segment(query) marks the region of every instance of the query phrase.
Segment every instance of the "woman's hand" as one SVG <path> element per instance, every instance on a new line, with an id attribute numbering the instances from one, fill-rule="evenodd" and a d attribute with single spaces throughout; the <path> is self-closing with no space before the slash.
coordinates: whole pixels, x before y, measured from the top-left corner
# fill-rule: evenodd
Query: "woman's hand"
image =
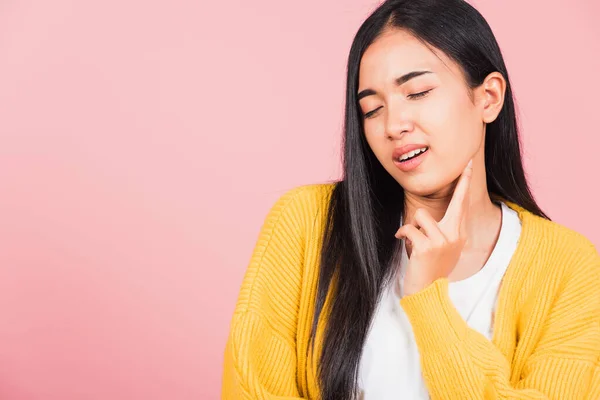
<path id="1" fill-rule="evenodd" d="M 404 224 L 394 235 L 398 238 L 408 239 L 412 245 L 412 250 L 403 283 L 404 295 L 410 295 L 416 293 L 425 288 L 439 278 L 448 277 L 456 265 L 459 259 L 466 240 L 466 232 L 465 223 L 468 207 L 470 183 L 472 172 L 472 159 L 463 172 L 456 187 L 449 205 L 443 218 L 439 223 L 424 209 L 417 209 L 414 216 L 415 224 Z"/>

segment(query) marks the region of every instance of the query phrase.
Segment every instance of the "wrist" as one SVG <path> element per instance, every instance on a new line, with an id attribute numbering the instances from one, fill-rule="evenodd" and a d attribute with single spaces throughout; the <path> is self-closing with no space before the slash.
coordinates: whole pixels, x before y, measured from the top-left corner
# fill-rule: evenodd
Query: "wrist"
<path id="1" fill-rule="evenodd" d="M 421 280 L 417 282 L 409 282 L 408 284 L 406 281 L 403 287 L 403 292 L 404 296 L 408 296 L 419 293 L 429 287 L 434 281 L 435 283 L 435 279 L 430 279 L 426 280 Z"/>

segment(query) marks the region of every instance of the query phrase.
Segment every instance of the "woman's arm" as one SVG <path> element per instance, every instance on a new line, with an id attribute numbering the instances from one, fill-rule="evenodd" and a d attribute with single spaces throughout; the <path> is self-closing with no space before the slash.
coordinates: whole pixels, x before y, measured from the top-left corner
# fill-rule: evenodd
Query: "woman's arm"
<path id="1" fill-rule="evenodd" d="M 281 197 L 271 209 L 263 225 L 243 281 L 233 318 L 225 351 L 222 396 L 224 400 L 255 399 L 284 400 L 301 399 L 297 383 L 296 335 L 303 271 L 303 259 L 307 228 L 313 221 L 316 213 L 315 188 L 311 186 L 304 186 L 289 191 Z"/>
<path id="2" fill-rule="evenodd" d="M 526 362 L 523 372 L 517 381 L 510 382 L 511 371 L 508 360 L 493 343 L 467 325 L 452 304 L 448 294 L 448 281 L 442 278 L 422 291 L 402 299 L 401 303 L 411 322 L 420 352 L 423 374 L 433 400 L 472 399 L 526 399 L 595 400 L 600 399 L 600 257 L 592 247 L 584 257 L 584 262 L 573 265 L 542 329 L 542 334 L 533 352 Z"/>
<path id="3" fill-rule="evenodd" d="M 267 318 L 254 311 L 247 311 L 240 314 L 236 314 L 233 319 L 230 336 L 226 347 L 222 391 L 222 400 L 253 400 L 257 399 L 274 400 L 297 400 L 302 399 L 299 394 L 296 381 L 296 361 L 295 344 L 271 326 Z"/>

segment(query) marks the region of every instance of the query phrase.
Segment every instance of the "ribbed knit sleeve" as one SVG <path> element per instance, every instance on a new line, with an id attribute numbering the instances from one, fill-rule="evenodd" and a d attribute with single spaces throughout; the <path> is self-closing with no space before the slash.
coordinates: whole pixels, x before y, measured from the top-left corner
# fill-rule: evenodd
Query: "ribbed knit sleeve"
<path id="1" fill-rule="evenodd" d="M 482 335 L 468 326 L 454 307 L 448 295 L 448 281 L 442 278 L 422 291 L 402 299 L 400 303 L 410 319 L 421 356 L 422 372 L 432 400 L 497 399 L 525 399 L 600 400 L 600 257 L 589 241 L 587 245 L 563 250 L 569 252 L 568 256 L 562 255 L 560 259 L 569 261 L 568 265 L 563 265 L 564 272 L 557 281 L 547 280 L 559 288 L 556 296 L 550 295 L 550 284 L 532 295 L 546 303 L 539 310 L 548 310 L 547 316 L 540 320 L 541 326 L 535 334 L 539 336 L 528 355 L 516 354 L 513 357 L 526 357 L 525 366 L 520 376 L 512 376 L 509 361 L 495 345 Z M 550 268 L 537 268 L 541 273 L 552 274 Z M 519 320 L 520 315 L 508 315 L 504 318 Z"/>
<path id="2" fill-rule="evenodd" d="M 225 350 L 222 390 L 222 399 L 301 399 L 297 382 L 297 360 L 296 335 L 304 266 L 303 259 L 307 243 L 312 245 L 317 242 L 307 238 L 318 208 L 323 206 L 318 185 L 308 185 L 293 189 L 281 196 L 269 212 L 262 227 L 243 281 L 230 329 L 230 333 Z"/>

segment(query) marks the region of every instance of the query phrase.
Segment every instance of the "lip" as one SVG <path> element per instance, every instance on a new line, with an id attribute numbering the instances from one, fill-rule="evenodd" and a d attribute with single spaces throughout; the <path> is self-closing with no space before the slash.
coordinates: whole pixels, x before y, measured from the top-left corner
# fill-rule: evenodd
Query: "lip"
<path id="1" fill-rule="evenodd" d="M 429 153 L 430 149 L 407 161 L 402 162 L 396 161 L 401 155 L 413 150 L 419 149 L 425 147 L 430 147 L 423 144 L 409 144 L 395 149 L 392 154 L 394 164 L 398 168 L 404 172 L 408 172 L 418 167 Z"/>
<path id="2" fill-rule="evenodd" d="M 397 148 L 393 150 L 392 157 L 394 160 L 398 158 L 402 155 L 413 150 L 416 150 L 425 147 L 430 147 L 424 144 L 409 144 Z"/>

